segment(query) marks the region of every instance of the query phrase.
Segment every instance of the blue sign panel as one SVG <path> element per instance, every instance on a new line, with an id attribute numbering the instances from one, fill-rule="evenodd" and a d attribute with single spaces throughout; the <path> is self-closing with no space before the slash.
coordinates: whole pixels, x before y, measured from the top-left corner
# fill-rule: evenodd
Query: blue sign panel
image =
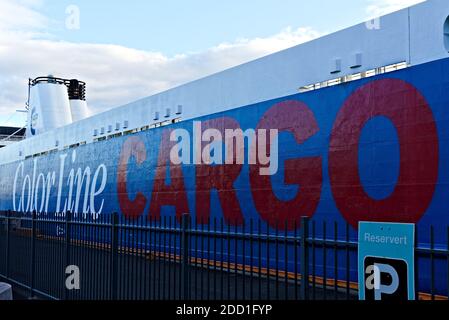
<path id="1" fill-rule="evenodd" d="M 415 224 L 382 223 L 360 222 L 359 229 L 359 251 L 358 255 L 359 287 L 359 296 L 360 300 L 415 300 L 415 295 L 414 258 Z"/>

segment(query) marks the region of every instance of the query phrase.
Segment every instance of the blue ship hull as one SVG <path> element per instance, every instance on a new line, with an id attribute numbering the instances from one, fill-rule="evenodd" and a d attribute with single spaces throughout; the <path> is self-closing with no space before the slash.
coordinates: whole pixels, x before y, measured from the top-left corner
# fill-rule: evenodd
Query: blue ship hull
<path id="1" fill-rule="evenodd" d="M 37 211 L 41 215 L 71 211 L 75 216 L 95 218 L 114 212 L 129 220 L 145 217 L 158 220 L 165 216 L 180 218 L 183 213 L 190 213 L 195 224 L 207 225 L 217 218 L 236 229 L 243 229 L 243 221 L 261 222 L 263 230 L 269 229 L 274 233 L 277 224 L 287 226 L 288 231 L 294 233 L 302 216 L 310 217 L 319 227 L 321 222 L 338 222 L 338 235 L 345 235 L 346 224 L 350 225 L 350 238 L 356 241 L 358 221 L 404 222 L 417 224 L 419 246 L 430 247 L 430 226 L 435 227 L 435 248 L 446 248 L 449 222 L 449 101 L 449 59 L 444 59 L 394 72 L 323 89 L 281 98 L 158 128 L 141 131 L 0 166 L 0 209 L 27 212 Z M 182 129 L 194 137 L 195 123 L 201 123 L 202 130 L 213 128 L 225 135 L 225 129 L 278 129 L 278 165 L 276 173 L 270 176 L 260 175 L 264 164 L 251 162 L 247 154 L 252 144 L 259 143 L 260 137 L 245 143 L 245 158 L 242 164 L 209 164 L 194 162 L 198 152 L 193 137 L 189 143 L 190 151 L 182 150 L 182 156 L 190 159 L 190 163 L 174 164 L 170 161 L 170 152 L 178 141 L 170 141 L 171 131 Z M 445 261 L 436 261 L 437 292 L 446 293 L 447 266 Z M 421 290 L 429 290 L 430 264 L 422 258 L 419 264 Z M 286 261 L 283 266 L 293 270 L 293 262 Z M 357 281 L 355 265 L 350 278 Z M 322 236 L 322 228 L 318 227 L 316 236 Z M 327 264 L 334 265 L 331 256 Z M 332 227 L 327 236 L 333 237 Z M 334 276 L 330 267 L 328 277 Z"/>

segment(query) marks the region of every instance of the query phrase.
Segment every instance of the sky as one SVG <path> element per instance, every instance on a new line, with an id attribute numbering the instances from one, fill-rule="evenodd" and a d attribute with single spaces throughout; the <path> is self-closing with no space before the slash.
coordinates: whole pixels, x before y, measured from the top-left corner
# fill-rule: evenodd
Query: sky
<path id="1" fill-rule="evenodd" d="M 76 78 L 87 82 L 87 100 L 92 114 L 98 113 L 269 54 L 291 47 L 383 14 L 395 11 L 424 0 L 244 0 L 215 1 L 211 0 L 0 0 L 0 125 L 25 126 L 25 114 L 15 111 L 24 109 L 27 96 L 27 79 L 50 74 L 65 78 Z"/>

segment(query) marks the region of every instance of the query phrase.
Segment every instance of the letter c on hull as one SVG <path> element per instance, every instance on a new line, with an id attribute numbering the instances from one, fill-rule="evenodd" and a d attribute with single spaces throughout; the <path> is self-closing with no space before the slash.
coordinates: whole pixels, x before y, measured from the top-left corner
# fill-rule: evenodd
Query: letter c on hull
<path id="1" fill-rule="evenodd" d="M 130 137 L 124 144 L 122 148 L 118 170 L 117 183 L 117 190 L 120 207 L 124 215 L 129 219 L 135 219 L 140 217 L 144 212 L 147 201 L 146 197 L 140 192 L 139 192 L 134 200 L 130 200 L 127 190 L 127 184 L 128 162 L 131 157 L 135 157 L 137 164 L 142 164 L 146 159 L 146 150 L 144 142 L 137 137 Z"/>

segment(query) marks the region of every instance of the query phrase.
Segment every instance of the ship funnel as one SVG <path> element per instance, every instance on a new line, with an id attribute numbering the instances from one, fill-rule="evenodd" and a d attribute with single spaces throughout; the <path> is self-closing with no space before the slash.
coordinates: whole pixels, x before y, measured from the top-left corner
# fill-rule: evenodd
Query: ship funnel
<path id="1" fill-rule="evenodd" d="M 50 76 L 33 79 L 29 83 L 29 106 L 27 127 L 26 136 L 31 137 L 45 132 L 50 130 L 70 124 L 72 121 L 68 92 L 65 80 Z"/>
<path id="2" fill-rule="evenodd" d="M 31 137 L 56 128 L 61 127 L 86 118 L 89 116 L 87 105 L 85 99 L 85 92 L 86 84 L 75 79 L 69 80 L 50 76 L 46 77 L 40 77 L 33 80 L 30 79 L 29 86 L 29 109 L 26 136 Z"/>
<path id="3" fill-rule="evenodd" d="M 72 120 L 74 122 L 85 119 L 89 116 L 89 112 L 86 101 L 85 97 L 86 85 L 84 82 L 79 81 L 75 79 L 69 80 L 68 89 L 68 93 L 71 112 Z"/>

